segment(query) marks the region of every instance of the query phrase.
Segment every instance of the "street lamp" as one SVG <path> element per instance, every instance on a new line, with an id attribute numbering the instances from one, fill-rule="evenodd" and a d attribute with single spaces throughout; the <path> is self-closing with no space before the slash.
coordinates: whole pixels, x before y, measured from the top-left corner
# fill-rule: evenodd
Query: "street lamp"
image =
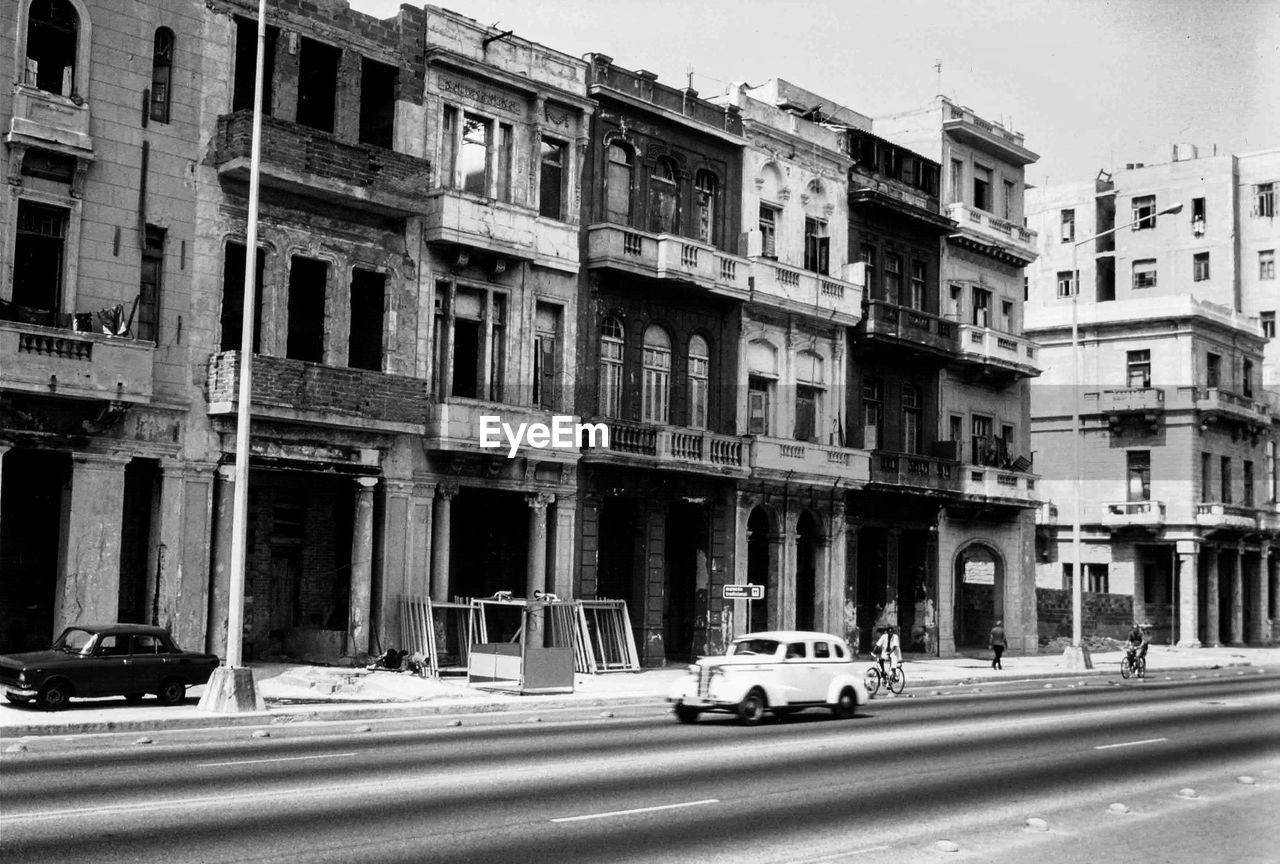
<path id="1" fill-rule="evenodd" d="M 1073 567 L 1072 576 L 1072 644 L 1064 652 L 1064 665 L 1071 670 L 1092 669 L 1092 662 L 1082 640 L 1082 612 L 1081 505 L 1082 489 L 1080 395 L 1081 377 L 1078 323 L 1078 301 L 1080 286 L 1078 263 L 1078 251 L 1081 246 L 1139 223 L 1159 216 L 1178 214 L 1184 206 L 1178 202 L 1152 215 L 1145 215 L 1126 224 L 1114 227 L 1075 242 L 1072 247 L 1072 268 L 1071 273 L 1072 299 L 1071 349 L 1073 366 L 1072 387 L 1072 473 L 1073 485 L 1072 546 Z"/>

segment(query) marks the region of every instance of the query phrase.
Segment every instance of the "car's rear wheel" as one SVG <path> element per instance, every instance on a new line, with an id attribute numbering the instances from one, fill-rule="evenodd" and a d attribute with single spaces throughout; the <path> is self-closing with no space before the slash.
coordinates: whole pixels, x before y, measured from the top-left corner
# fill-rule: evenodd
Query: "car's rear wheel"
<path id="1" fill-rule="evenodd" d="M 160 701 L 166 705 L 174 705 L 181 704 L 185 698 L 186 692 L 186 687 L 183 682 L 175 679 L 168 679 L 162 683 L 157 694 Z"/>
<path id="2" fill-rule="evenodd" d="M 69 683 L 62 681 L 54 681 L 46 684 L 39 692 L 36 698 L 37 704 L 46 711 L 54 711 L 61 710 L 67 706 L 72 693 Z"/>
<path id="3" fill-rule="evenodd" d="M 678 720 L 683 723 L 690 724 L 696 722 L 701 712 L 696 708 L 678 703 L 675 707 L 674 712 Z"/>
<path id="4" fill-rule="evenodd" d="M 126 702 L 137 703 L 142 701 L 145 697 L 146 693 L 129 693 L 125 695 Z"/>
<path id="5" fill-rule="evenodd" d="M 762 720 L 767 709 L 767 700 L 763 691 L 759 688 L 754 688 L 743 697 L 738 705 L 736 713 L 739 722 L 745 725 L 756 725 Z"/>
<path id="6" fill-rule="evenodd" d="M 851 719 L 856 714 L 857 701 L 855 691 L 850 687 L 846 687 L 840 693 L 837 700 L 832 706 L 832 710 L 835 716 L 840 719 Z"/>

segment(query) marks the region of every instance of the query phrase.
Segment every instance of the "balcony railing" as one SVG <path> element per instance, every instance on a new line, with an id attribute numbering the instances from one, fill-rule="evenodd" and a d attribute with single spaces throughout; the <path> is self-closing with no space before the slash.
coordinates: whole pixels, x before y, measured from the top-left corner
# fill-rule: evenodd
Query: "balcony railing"
<path id="1" fill-rule="evenodd" d="M 957 224 L 956 231 L 962 235 L 967 234 L 993 242 L 1016 257 L 1029 262 L 1037 257 L 1037 233 L 1022 226 L 969 206 L 961 202 L 947 204 L 946 215 Z"/>
<path id="2" fill-rule="evenodd" d="M 960 488 L 960 465 L 954 461 L 913 454 L 884 451 L 873 451 L 870 460 L 870 482 L 929 492 L 958 493 Z"/>
<path id="3" fill-rule="evenodd" d="M 344 207 L 353 207 L 402 217 L 421 210 L 421 196 L 430 188 L 430 161 L 373 145 L 344 142 L 327 133 L 273 117 L 262 118 L 261 178 L 262 186 Z M 248 182 L 253 112 L 240 111 L 219 117 L 213 145 L 213 160 L 221 177 Z"/>
<path id="4" fill-rule="evenodd" d="M 799 476 L 810 479 L 825 478 L 825 482 L 832 483 L 836 478 L 857 482 L 866 482 L 870 477 L 870 455 L 868 451 L 806 442 L 757 436 L 751 439 L 750 452 L 750 465 L 753 472 L 769 476 Z"/>
<path id="5" fill-rule="evenodd" d="M 712 292 L 741 299 L 747 296 L 749 284 L 746 260 L 723 252 L 708 244 L 668 234 L 657 234 L 611 224 L 596 224 L 588 228 L 587 266 L 613 268 L 652 278 L 690 283 Z"/>
<path id="6" fill-rule="evenodd" d="M 596 418 L 590 422 L 606 424 L 609 430 L 609 447 L 599 450 L 583 449 L 583 458 L 589 461 L 600 460 L 617 461 L 620 455 L 627 462 L 633 457 L 664 467 L 689 467 L 721 473 L 744 473 L 747 466 L 747 442 L 743 438 L 684 427 L 641 424 Z"/>
<path id="7" fill-rule="evenodd" d="M 1266 401 L 1232 392 L 1219 387 L 1178 387 L 1175 396 L 1181 406 L 1191 402 L 1197 410 L 1251 424 L 1266 424 L 1270 422 L 1271 410 Z"/>
<path id="8" fill-rule="evenodd" d="M 13 89 L 13 108 L 7 139 L 9 144 L 38 144 L 84 158 L 92 158 L 94 146 L 90 133 L 90 112 L 88 103 L 41 90 L 31 84 L 19 83 Z"/>
<path id="9" fill-rule="evenodd" d="M 1140 501 L 1108 502 L 1103 505 L 1102 524 L 1111 527 L 1159 526 L 1164 524 L 1166 516 L 1166 504 L 1162 501 L 1141 500 Z"/>
<path id="10" fill-rule="evenodd" d="M 333 427 L 371 429 L 421 434 L 425 431 L 429 405 L 429 383 L 421 379 L 360 369 L 327 366 L 298 360 L 254 354 L 251 397 L 255 416 L 307 424 Z M 212 415 L 233 414 L 238 401 L 240 351 L 226 351 L 210 357 L 208 373 L 208 413 Z"/>
<path id="11" fill-rule="evenodd" d="M 960 324 L 959 350 L 963 356 L 980 363 L 1002 367 L 1027 376 L 1038 376 L 1042 370 L 1036 359 L 1037 344 L 1023 337 L 969 324 Z"/>
<path id="12" fill-rule="evenodd" d="M 1217 502 L 1196 504 L 1196 524 L 1205 527 L 1248 529 L 1256 529 L 1258 525 L 1258 510 L 1253 507 Z"/>
<path id="13" fill-rule="evenodd" d="M 1165 404 L 1165 394 L 1162 388 L 1142 387 L 1144 388 L 1126 388 L 1083 393 L 1085 413 L 1095 412 L 1105 414 L 1136 413 L 1150 413 L 1163 411 Z"/>
<path id="14" fill-rule="evenodd" d="M 133 403 L 148 403 L 152 399 L 154 346 L 152 342 L 17 322 L 0 321 L 0 389 L 38 394 Z"/>
<path id="15" fill-rule="evenodd" d="M 953 355 L 958 351 L 957 328 L 955 323 L 943 317 L 880 299 L 871 299 L 867 303 L 866 333 L 868 338 L 891 339 L 917 346 L 925 346 L 945 355 Z"/>
<path id="16" fill-rule="evenodd" d="M 964 496 L 982 498 L 989 500 L 1011 500 L 1029 505 L 1035 503 L 1036 497 L 1037 476 L 1026 473 L 974 465 L 962 465 L 959 470 L 962 478 L 961 491 Z"/>
<path id="17" fill-rule="evenodd" d="M 421 201 L 423 236 L 427 243 L 440 242 L 478 249 L 514 259 L 533 261 L 541 266 L 577 273 L 580 255 L 577 225 L 543 217 L 530 208 L 499 201 L 452 189 L 436 189 Z"/>
<path id="18" fill-rule="evenodd" d="M 861 318 L 863 290 L 860 285 L 837 277 L 790 266 L 767 257 L 751 257 L 750 261 L 751 299 L 756 302 L 789 311 L 818 316 L 846 326 L 855 325 Z"/>

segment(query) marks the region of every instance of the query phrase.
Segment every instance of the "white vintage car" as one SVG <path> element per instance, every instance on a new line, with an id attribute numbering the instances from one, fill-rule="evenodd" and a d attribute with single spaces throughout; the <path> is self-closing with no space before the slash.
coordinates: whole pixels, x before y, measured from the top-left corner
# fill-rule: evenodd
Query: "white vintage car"
<path id="1" fill-rule="evenodd" d="M 855 667 L 854 654 L 842 638 L 826 633 L 806 631 L 772 631 L 747 634 L 734 639 L 726 655 L 700 658 L 672 688 L 668 697 L 680 722 L 693 723 L 703 711 L 721 711 L 735 714 L 741 723 L 754 726 L 768 712 L 781 716 L 811 707 L 829 707 L 838 718 L 850 718 L 870 697 Z"/>

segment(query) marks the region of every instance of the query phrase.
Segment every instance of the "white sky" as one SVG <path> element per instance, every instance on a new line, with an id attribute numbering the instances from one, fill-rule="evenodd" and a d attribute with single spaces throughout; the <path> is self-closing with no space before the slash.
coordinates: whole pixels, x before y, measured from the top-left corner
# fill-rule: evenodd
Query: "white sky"
<path id="1" fill-rule="evenodd" d="M 620 67 L 657 71 L 662 82 L 682 87 L 691 68 L 694 87 L 705 97 L 724 91 L 727 82 L 780 77 L 867 115 L 887 114 L 924 105 L 938 90 L 934 62 L 942 61 L 942 92 L 988 119 L 1002 121 L 1025 135 L 1027 146 L 1042 157 L 1027 169 L 1027 181 L 1036 185 L 1091 179 L 1100 168 L 1122 167 L 1123 162 L 1166 162 L 1173 142 L 1186 142 L 1224 153 L 1280 147 L 1280 0 L 439 0 L 442 6 L 577 57 L 592 51 L 611 55 Z M 395 14 L 400 0 L 350 0 L 352 8 L 384 18 Z"/>

